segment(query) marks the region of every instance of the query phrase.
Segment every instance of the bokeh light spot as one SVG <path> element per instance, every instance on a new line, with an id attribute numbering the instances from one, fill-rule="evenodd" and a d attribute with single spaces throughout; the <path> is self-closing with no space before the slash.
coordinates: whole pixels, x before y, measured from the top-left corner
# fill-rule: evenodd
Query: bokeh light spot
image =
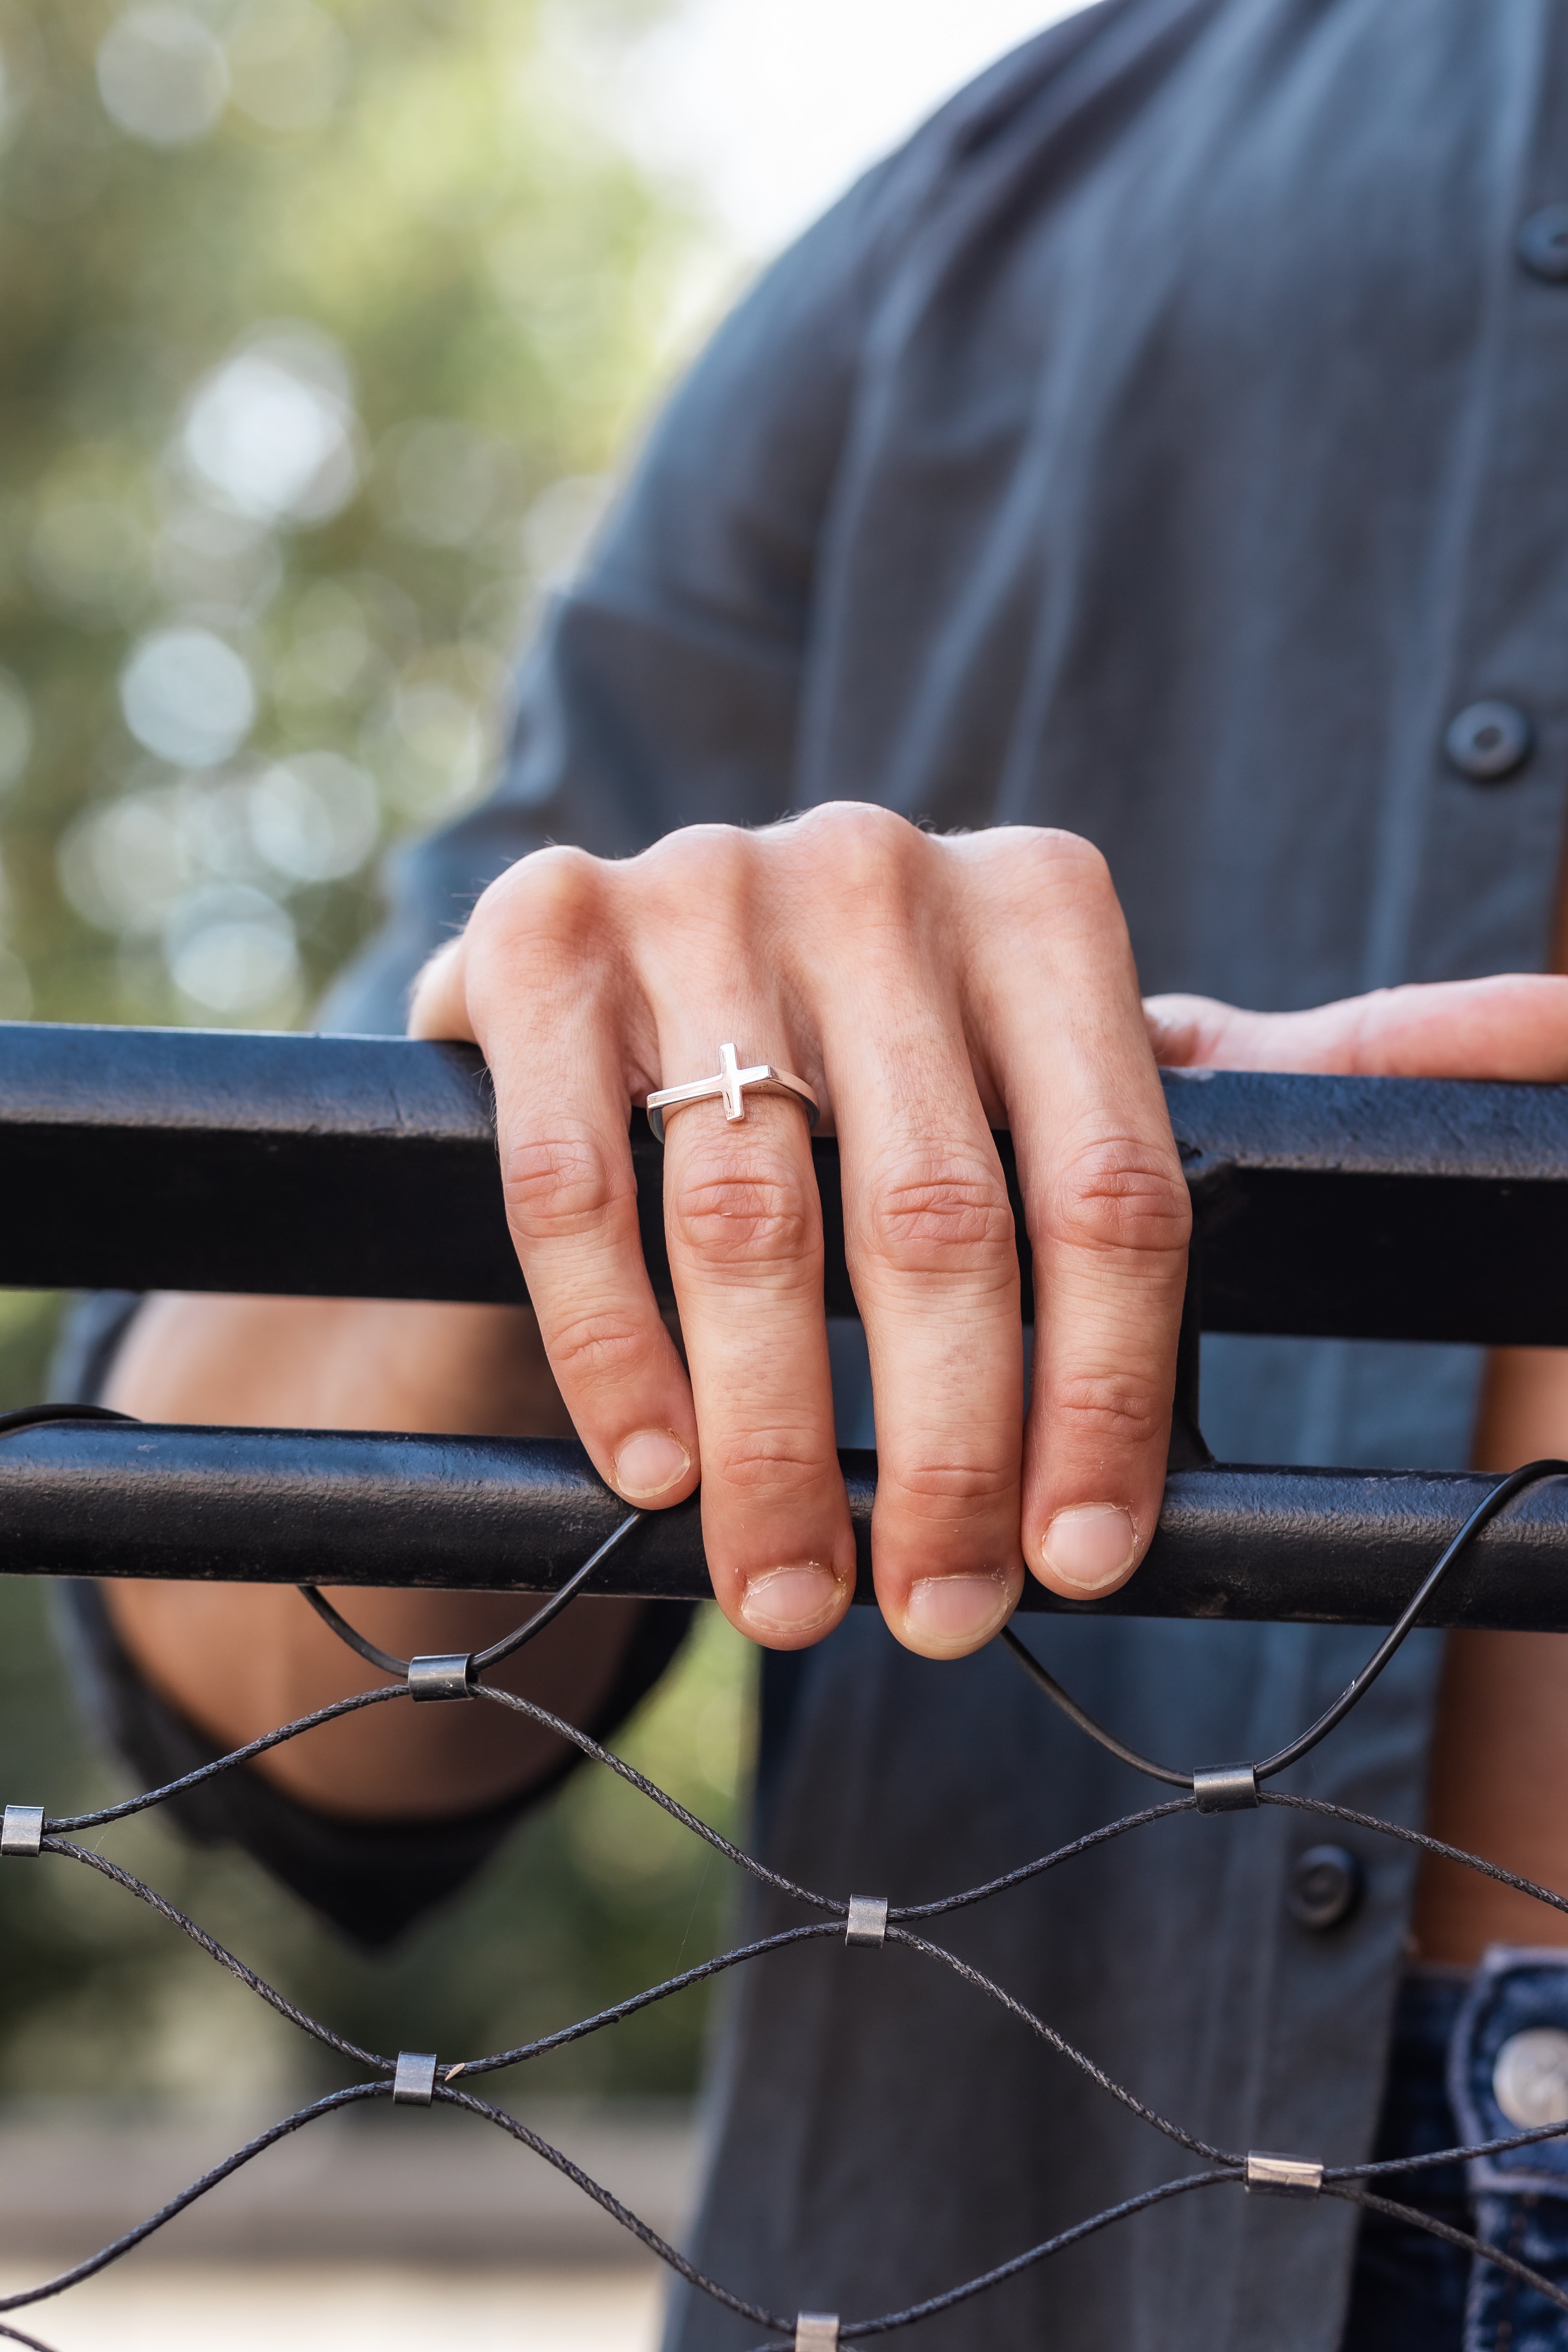
<path id="1" fill-rule="evenodd" d="M 198 386 L 187 410 L 183 435 L 184 451 L 197 479 L 240 514 L 262 521 L 319 522 L 340 511 L 353 496 L 358 481 L 353 413 L 343 372 L 316 348 L 284 341 L 258 344 L 227 359 Z"/>
<path id="2" fill-rule="evenodd" d="M 197 627 L 174 627 L 152 632 L 139 642 L 120 679 L 120 701 L 128 729 L 148 750 L 179 766 L 200 769 L 216 765 L 233 754 L 248 733 L 258 712 L 256 692 L 248 667 L 234 648 L 209 630 Z"/>
<path id="3" fill-rule="evenodd" d="M 227 94 L 227 71 L 222 47 L 209 28 L 190 9 L 155 5 L 130 8 L 110 26 L 97 53 L 97 79 L 103 106 L 112 121 L 129 135 L 158 146 L 172 147 L 197 142 L 213 129 L 224 110 Z"/>

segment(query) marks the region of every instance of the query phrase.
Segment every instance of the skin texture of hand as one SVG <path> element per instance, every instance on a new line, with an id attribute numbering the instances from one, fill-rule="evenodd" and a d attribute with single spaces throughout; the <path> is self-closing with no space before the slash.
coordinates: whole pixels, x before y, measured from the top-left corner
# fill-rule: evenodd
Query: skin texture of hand
<path id="1" fill-rule="evenodd" d="M 796 1102 L 752 1096 L 738 1123 L 711 1100 L 667 1115 L 665 1223 L 689 1374 L 658 1314 L 639 1250 L 627 1117 L 650 1091 L 711 1075 L 722 1040 L 806 1079 L 840 1145 L 847 1258 L 870 1349 L 880 1462 L 872 1546 L 878 1598 L 894 1635 L 930 1657 L 961 1656 L 991 1638 L 1013 1610 L 1027 1566 L 1058 1591 L 1082 1597 L 1123 1582 L 1150 1540 L 1163 1486 L 1191 1211 L 1145 1030 L 1125 925 L 1102 858 L 1075 836 L 1016 827 L 940 840 L 882 810 L 840 803 L 763 832 L 694 826 L 620 864 L 559 848 L 521 860 L 483 894 L 464 933 L 427 966 L 414 997 L 414 1034 L 476 1041 L 493 1072 L 508 1218 L 557 1385 L 597 1469 L 630 1502 L 663 1507 L 701 1485 L 705 1542 L 718 1602 L 739 1629 L 769 1646 L 795 1649 L 826 1635 L 850 1604 L 856 1554 L 835 1443 L 823 1296 L 821 1225 L 805 1115 Z M 1026 1427 L 1016 1246 L 993 1127 L 1011 1129 L 1041 1297 Z"/>

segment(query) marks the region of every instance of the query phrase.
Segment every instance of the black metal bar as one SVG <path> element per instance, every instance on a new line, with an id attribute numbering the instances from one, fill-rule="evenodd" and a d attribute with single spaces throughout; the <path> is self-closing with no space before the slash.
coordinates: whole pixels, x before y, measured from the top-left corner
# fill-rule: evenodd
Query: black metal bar
<path id="1" fill-rule="evenodd" d="M 525 1296 L 505 1225 L 487 1072 L 470 1049 L 401 1041 L 97 1029 L 0 1024 L 0 1282 L 41 1286 L 179 1287 L 514 1301 Z M 1167 1097 L 1195 1206 L 1203 1280 L 1191 1290 L 1185 1336 L 1189 1401 L 1195 1328 L 1568 1345 L 1568 1088 L 1221 1074 L 1167 1076 Z M 607 1535 L 620 1510 L 575 1446 L 515 1442 L 52 1423 L 0 1438 L 0 1570 L 552 1590 Z M 1132 1614 L 1388 1622 L 1486 1486 L 1475 1478 L 1205 1466 L 1195 1426 L 1182 1429 L 1156 1545 L 1133 1585 L 1100 1609 Z M 1481 1539 L 1435 1622 L 1568 1628 L 1568 1491 L 1555 1483 L 1529 1495 Z M 698 1509 L 656 1514 L 615 1559 L 613 1590 L 692 1598 L 706 1589 Z M 659 1150 L 637 1118 L 631 1138 L 649 1271 L 668 1297 Z M 837 1153 L 830 1140 L 815 1147 L 827 1234 L 829 1311 L 855 1312 L 844 1257 Z M 846 1460 L 868 1598 L 868 1534 L 875 1463 L 869 1454 Z M 1068 1609 L 1031 1583 L 1026 1607 Z M 1026 1312 L 1031 1269 L 1020 1213 Z"/>
<path id="2" fill-rule="evenodd" d="M 624 1507 L 598 1480 L 574 1444 L 66 1422 L 28 1426 L 0 1437 L 0 1572 L 548 1591 L 559 1586 L 624 1516 Z M 1394 1620 L 1446 1542 L 1493 1482 L 1479 1476 L 1215 1466 L 1173 1475 L 1153 1550 L 1132 1584 L 1093 1613 L 1380 1624 Z M 1563 1630 L 1568 1622 L 1568 1479 L 1532 1489 L 1484 1533 L 1434 1608 L 1433 1623 Z M 650 1516 L 605 1566 L 604 1592 L 693 1600 L 708 1591 L 696 1503 Z M 861 1555 L 860 1600 L 869 1601 L 868 1529 L 875 1481 L 874 1454 L 843 1456 Z M 1081 1614 L 1029 1580 L 1025 1610 Z"/>
<path id="3" fill-rule="evenodd" d="M 0 1284 L 33 1286 L 226 1289 L 306 1294 L 516 1301 L 524 1295 L 504 1223 L 486 1073 L 469 1049 L 403 1041 L 0 1024 Z M 1168 1076 L 1166 1093 L 1197 1211 L 1204 1258 L 1203 1321 L 1206 1329 L 1568 1345 L 1568 1087 L 1228 1074 Z M 826 1140 L 815 1152 L 826 1223 L 828 1310 L 855 1313 L 844 1257 L 837 1147 Z M 632 1126 L 646 1254 L 667 1297 L 659 1151 L 639 1116 Z"/>

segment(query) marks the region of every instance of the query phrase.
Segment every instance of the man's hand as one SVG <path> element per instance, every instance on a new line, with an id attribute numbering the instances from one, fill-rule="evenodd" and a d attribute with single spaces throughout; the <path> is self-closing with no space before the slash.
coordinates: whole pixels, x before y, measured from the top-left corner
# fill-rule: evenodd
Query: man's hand
<path id="1" fill-rule="evenodd" d="M 494 1075 L 507 1214 L 555 1380 L 595 1465 L 630 1503 L 663 1507 L 701 1485 L 705 1542 L 719 1603 L 740 1629 L 771 1647 L 797 1648 L 830 1632 L 850 1602 L 856 1552 L 835 1446 L 822 1283 L 822 1231 L 805 1115 L 797 1101 L 751 1096 L 740 1123 L 710 1100 L 668 1116 L 665 1214 L 687 1364 L 660 1318 L 639 1251 L 627 1119 L 649 1092 L 715 1073 L 721 1042 L 805 1077 L 840 1143 L 848 1261 L 870 1348 L 880 1465 L 872 1544 L 879 1601 L 898 1639 L 933 1658 L 963 1655 L 992 1637 L 1017 1602 L 1026 1564 L 1063 1594 L 1105 1594 L 1127 1578 L 1151 1539 L 1163 1488 L 1191 1212 L 1145 1028 L 1125 926 L 1103 858 L 1076 836 L 1016 827 L 940 840 L 874 807 L 835 804 L 762 833 L 693 826 L 624 864 L 554 848 L 521 860 L 483 894 L 464 934 L 427 966 L 413 1003 L 416 1034 L 476 1041 Z M 1016 1244 L 992 1128 L 1011 1129 L 1042 1305 L 1026 1430 Z"/>
<path id="2" fill-rule="evenodd" d="M 1568 978 L 1553 975 L 1500 975 L 1473 981 L 1399 986 L 1291 1013 L 1257 1013 L 1199 996 L 1166 995 L 1145 1001 L 1150 1043 L 1161 1066 L 1551 1083 L 1568 1079 Z"/>
<path id="3" fill-rule="evenodd" d="M 1255 1014 L 1194 997 L 1138 1000 L 1120 912 L 1098 856 L 1068 836 L 1008 831 L 941 843 L 876 812 L 829 810 L 766 835 L 700 831 L 619 867 L 555 852 L 510 870 L 421 985 L 414 1024 L 423 1034 L 478 1036 L 497 1075 L 510 1210 L 556 1372 L 595 1461 L 629 1498 L 657 1507 L 681 1498 L 702 1473 L 719 1593 L 742 1629 L 779 1647 L 817 1639 L 847 1605 L 854 1554 L 832 1444 L 816 1202 L 799 1108 L 753 1097 L 740 1127 L 709 1103 L 670 1119 L 666 1201 L 692 1381 L 656 1314 L 638 1253 L 626 1131 L 631 1099 L 714 1067 L 716 1040 L 795 1069 L 816 1087 L 842 1141 L 852 1269 L 871 1336 L 882 1468 L 875 1535 L 880 1595 L 900 1637 L 932 1654 L 957 1654 L 988 1638 L 1017 1598 L 1025 1560 L 1061 1591 L 1110 1591 L 1142 1555 L 1162 1491 L 1188 1215 L 1155 1064 L 1520 1079 L 1568 1078 L 1568 979 L 1527 976 L 1394 990 L 1295 1014 Z M 492 1308 L 204 1297 L 150 1301 L 121 1353 L 107 1401 L 153 1420 L 544 1433 L 569 1427 L 531 1315 Z M 146 1584 L 108 1588 L 122 1636 L 157 1685 L 226 1746 L 366 1683 L 367 1676 L 289 1591 Z M 490 1710 L 426 1709 L 415 1729 L 374 1713 L 281 1750 L 262 1768 L 307 1802 L 368 1816 L 443 1811 L 506 1793 L 549 1763 L 550 1743 L 498 1742 Z M 513 1664 L 516 1684 L 568 1716 L 591 1712 L 616 1671 L 636 1610 L 597 1602 L 574 1611 Z M 514 1621 L 511 1597 L 354 1593 L 353 1615 L 395 1651 L 474 1646 Z M 1036 1255 L 1041 1323 L 1026 1444 L 1015 1240 L 989 1130 L 1014 1128 Z M 665 1484 L 631 1446 L 639 1431 L 674 1441 Z"/>

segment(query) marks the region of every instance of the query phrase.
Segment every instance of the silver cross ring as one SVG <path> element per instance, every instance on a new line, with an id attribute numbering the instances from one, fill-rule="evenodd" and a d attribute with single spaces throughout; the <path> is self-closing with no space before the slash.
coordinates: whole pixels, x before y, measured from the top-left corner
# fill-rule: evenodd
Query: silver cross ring
<path id="1" fill-rule="evenodd" d="M 805 1083 L 793 1074 L 766 1064 L 742 1069 L 738 1066 L 736 1050 L 731 1042 L 721 1047 L 721 1071 L 715 1076 L 649 1094 L 647 1102 L 647 1117 L 655 1136 L 663 1143 L 667 1112 L 700 1100 L 722 1098 L 727 1120 L 737 1121 L 745 1118 L 745 1092 L 749 1089 L 787 1093 L 798 1098 L 806 1111 L 810 1129 L 815 1129 L 820 1114 L 816 1096 Z"/>

